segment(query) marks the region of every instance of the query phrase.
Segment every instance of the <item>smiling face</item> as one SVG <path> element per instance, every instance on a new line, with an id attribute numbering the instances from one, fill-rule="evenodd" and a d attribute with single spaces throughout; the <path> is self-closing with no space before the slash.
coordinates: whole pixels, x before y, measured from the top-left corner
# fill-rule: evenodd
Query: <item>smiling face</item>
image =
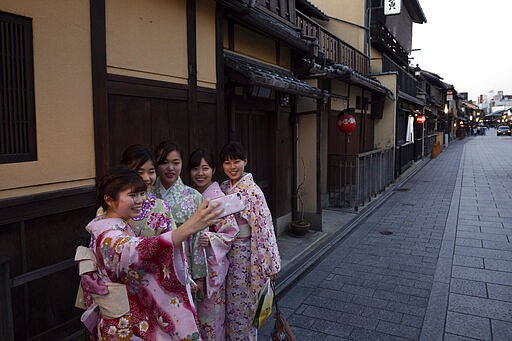
<path id="1" fill-rule="evenodd" d="M 156 180 L 157 174 L 156 176 L 156 171 L 153 162 L 154 161 L 148 160 L 142 166 L 137 169 L 136 170 L 139 175 L 143 179 L 144 183 L 146 183 L 148 192 L 150 191 L 152 186 Z"/>
<path id="2" fill-rule="evenodd" d="M 224 173 L 228 176 L 231 181 L 232 186 L 233 185 L 241 179 L 243 175 L 245 166 L 246 166 L 247 162 L 246 160 L 238 159 L 228 159 L 224 161 L 223 162 L 223 167 Z"/>
<path id="3" fill-rule="evenodd" d="M 175 150 L 168 153 L 166 157 L 157 167 L 158 175 L 163 186 L 167 189 L 171 187 L 175 183 L 179 177 L 181 173 L 182 165 L 182 161 L 181 156 L 178 151 Z"/>
<path id="4" fill-rule="evenodd" d="M 132 188 L 127 188 L 118 193 L 117 199 L 112 198 L 105 194 L 104 200 L 108 206 L 107 213 L 107 218 L 120 218 L 125 219 L 134 218 L 138 216 L 142 208 L 143 203 L 146 198 L 146 192 L 144 191 L 135 192 Z"/>
<path id="5" fill-rule="evenodd" d="M 212 182 L 212 177 L 215 171 L 206 161 L 204 158 L 201 158 L 200 164 L 196 167 L 191 168 L 190 172 L 191 178 L 194 184 L 194 186 L 198 191 L 202 193 L 205 189 L 209 187 Z"/>

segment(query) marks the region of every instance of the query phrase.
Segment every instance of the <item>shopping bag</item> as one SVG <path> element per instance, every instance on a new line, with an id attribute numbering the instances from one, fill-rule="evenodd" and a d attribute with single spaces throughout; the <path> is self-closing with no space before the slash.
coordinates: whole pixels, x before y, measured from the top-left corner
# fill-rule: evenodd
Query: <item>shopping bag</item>
<path id="1" fill-rule="evenodd" d="M 260 328 L 265 320 L 271 315 L 274 296 L 274 291 L 272 290 L 270 277 L 260 291 L 257 298 L 257 303 L 252 325 L 256 328 Z"/>

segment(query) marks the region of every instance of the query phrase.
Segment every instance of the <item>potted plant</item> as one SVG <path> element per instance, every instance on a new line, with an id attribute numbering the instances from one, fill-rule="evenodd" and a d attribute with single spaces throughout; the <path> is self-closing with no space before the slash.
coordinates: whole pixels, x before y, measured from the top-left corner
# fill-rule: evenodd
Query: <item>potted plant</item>
<path id="1" fill-rule="evenodd" d="M 306 178 L 306 172 L 304 162 L 305 161 L 301 160 L 302 164 L 303 172 L 303 176 L 301 181 L 298 185 L 296 189 L 296 194 L 298 201 L 298 219 L 291 221 L 290 225 L 290 229 L 292 233 L 298 236 L 304 236 L 309 230 L 311 225 L 310 222 L 304 219 L 304 197 L 303 199 L 304 191 L 304 186 Z"/>

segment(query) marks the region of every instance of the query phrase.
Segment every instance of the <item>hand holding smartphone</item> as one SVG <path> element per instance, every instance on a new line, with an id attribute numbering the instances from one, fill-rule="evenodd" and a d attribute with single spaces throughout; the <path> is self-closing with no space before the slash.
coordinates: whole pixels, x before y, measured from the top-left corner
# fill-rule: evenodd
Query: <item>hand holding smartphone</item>
<path id="1" fill-rule="evenodd" d="M 240 193 L 234 193 L 228 195 L 210 200 L 210 203 L 219 202 L 220 204 L 216 209 L 223 209 L 223 212 L 216 218 L 221 218 L 231 214 L 237 213 L 245 208 L 242 198 Z"/>

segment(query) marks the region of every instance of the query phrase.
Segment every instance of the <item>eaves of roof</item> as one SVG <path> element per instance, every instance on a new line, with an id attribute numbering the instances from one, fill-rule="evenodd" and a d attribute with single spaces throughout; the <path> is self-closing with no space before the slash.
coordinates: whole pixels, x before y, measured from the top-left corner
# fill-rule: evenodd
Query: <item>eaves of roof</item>
<path id="1" fill-rule="evenodd" d="M 436 74 L 428 71 L 422 70 L 421 69 L 421 74 L 429 83 L 434 84 L 440 87 L 444 87 L 444 84 L 446 83 L 442 82 L 442 80 L 443 78 Z"/>
<path id="2" fill-rule="evenodd" d="M 217 2 L 233 11 L 226 11 L 226 16 L 251 29 L 285 42 L 293 47 L 305 52 L 309 52 L 312 48 L 312 42 L 302 39 L 300 29 L 294 26 L 294 24 L 279 19 L 265 12 L 256 6 L 250 0 L 217 0 Z"/>
<path id="3" fill-rule="evenodd" d="M 314 68 L 321 72 L 325 72 L 328 77 L 342 80 L 352 84 L 356 84 L 364 88 L 381 93 L 385 95 L 391 100 L 395 100 L 395 98 L 392 91 L 387 88 L 378 81 L 364 76 L 355 71 L 351 68 L 342 64 L 335 64 L 327 66 L 322 66 L 318 64 L 314 64 Z"/>
<path id="4" fill-rule="evenodd" d="M 296 5 L 297 7 L 301 6 L 302 7 L 302 11 L 305 14 L 317 19 L 325 21 L 329 21 L 329 17 L 320 9 L 314 4 L 311 2 L 307 0 L 296 0 Z"/>
<path id="5" fill-rule="evenodd" d="M 400 91 L 398 91 L 398 97 L 409 102 L 423 107 L 424 105 L 425 107 L 425 100 L 419 99 L 404 92 Z"/>
<path id="6" fill-rule="evenodd" d="M 241 74 L 247 80 L 247 84 L 257 85 L 266 87 L 285 92 L 313 98 L 321 98 L 328 94 L 321 89 L 315 87 L 297 78 L 290 72 L 286 70 L 260 62 L 232 53 L 224 51 L 224 60 L 225 66 Z"/>
<path id="7" fill-rule="evenodd" d="M 404 3 L 408 10 L 413 22 L 421 24 L 423 23 L 427 23 L 427 20 L 422 8 L 418 0 L 405 0 Z"/>

